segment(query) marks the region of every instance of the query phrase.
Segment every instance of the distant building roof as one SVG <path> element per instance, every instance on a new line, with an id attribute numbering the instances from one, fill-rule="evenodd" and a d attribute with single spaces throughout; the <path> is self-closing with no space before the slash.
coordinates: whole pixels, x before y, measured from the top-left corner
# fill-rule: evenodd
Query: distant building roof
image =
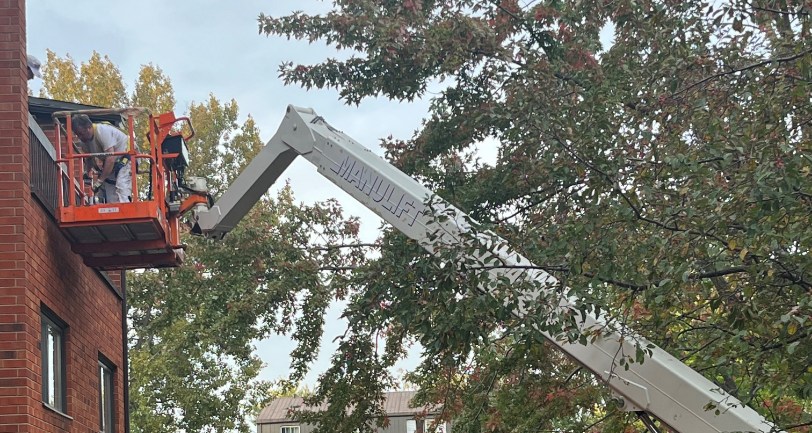
<path id="1" fill-rule="evenodd" d="M 81 104 L 70 102 L 29 96 L 29 112 L 35 117 L 41 118 L 46 117 L 50 118 L 53 113 L 59 111 L 66 111 L 107 108 L 103 107 Z M 117 125 L 122 122 L 121 116 L 117 114 L 108 114 L 106 115 L 97 115 L 89 116 L 94 122 L 105 121 Z"/>
<path id="2" fill-rule="evenodd" d="M 300 408 L 303 404 L 303 397 L 281 397 L 274 400 L 261 411 L 257 419 L 257 424 L 277 423 L 281 422 L 292 421 L 289 410 Z M 412 415 L 423 412 L 424 408 L 411 406 L 410 402 L 416 393 L 415 391 L 396 391 L 384 393 L 385 399 L 383 410 L 390 416 L 399 416 Z"/>

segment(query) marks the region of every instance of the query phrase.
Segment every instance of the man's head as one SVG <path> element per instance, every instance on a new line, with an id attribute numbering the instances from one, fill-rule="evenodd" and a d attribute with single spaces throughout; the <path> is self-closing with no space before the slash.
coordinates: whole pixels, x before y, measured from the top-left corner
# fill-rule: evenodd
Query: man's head
<path id="1" fill-rule="evenodd" d="M 93 126 L 92 122 L 88 116 L 84 114 L 79 114 L 71 117 L 71 123 L 73 131 L 79 138 L 82 142 L 90 142 L 93 138 Z"/>
<path id="2" fill-rule="evenodd" d="M 28 81 L 35 77 L 42 78 L 42 75 L 40 70 L 41 64 L 39 60 L 34 56 L 29 54 L 27 57 L 27 67 Z"/>

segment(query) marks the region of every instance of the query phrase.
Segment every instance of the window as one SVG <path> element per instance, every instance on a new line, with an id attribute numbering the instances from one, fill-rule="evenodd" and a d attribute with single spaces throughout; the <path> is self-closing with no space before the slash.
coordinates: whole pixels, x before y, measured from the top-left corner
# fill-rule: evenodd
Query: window
<path id="1" fill-rule="evenodd" d="M 115 369 L 109 361 L 100 355 L 99 364 L 99 420 L 100 424 L 99 431 L 102 433 L 113 433 L 115 430 L 114 407 L 114 390 L 113 386 Z"/>
<path id="2" fill-rule="evenodd" d="M 300 427 L 298 426 L 281 426 L 280 429 L 280 433 L 300 433 Z"/>
<path id="3" fill-rule="evenodd" d="M 65 378 L 66 374 L 65 363 L 65 350 L 64 343 L 65 331 L 67 327 L 65 323 L 49 310 L 43 307 L 41 317 L 42 327 L 41 342 L 42 364 L 42 390 L 43 402 L 51 408 L 63 413 L 67 413 L 66 402 L 66 387 Z"/>
<path id="4" fill-rule="evenodd" d="M 448 433 L 447 424 L 445 423 L 438 423 L 435 425 L 435 420 L 431 418 L 423 420 L 407 420 L 407 424 L 406 433 L 422 433 L 426 432 L 441 433 Z"/>
<path id="5" fill-rule="evenodd" d="M 435 433 L 448 433 L 447 425 L 446 423 L 442 423 L 438 422 L 435 426 L 435 420 L 431 419 L 430 419 L 426 421 L 427 430 L 428 430 L 433 427 Z"/>

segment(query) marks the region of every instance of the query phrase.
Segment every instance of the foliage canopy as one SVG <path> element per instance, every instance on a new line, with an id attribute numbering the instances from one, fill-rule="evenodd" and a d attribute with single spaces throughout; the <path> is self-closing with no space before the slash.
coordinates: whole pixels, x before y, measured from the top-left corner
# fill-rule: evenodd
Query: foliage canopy
<path id="1" fill-rule="evenodd" d="M 527 2 L 512 0 L 335 0 L 331 12 L 321 15 L 258 16 L 259 33 L 323 42 L 353 54 L 311 65 L 281 64 L 281 79 L 308 88 L 336 88 L 347 104 L 382 95 L 399 101 L 427 96 L 429 86 L 440 81 L 445 89 L 434 98 L 423 127 L 409 140 L 384 140 L 388 159 L 501 235 L 524 255 L 557 277 L 590 307 L 625 322 L 787 430 L 809 426 L 812 394 L 812 288 L 809 216 L 812 203 L 812 42 L 808 1 L 543 0 Z M 313 398 L 333 404 L 325 414 L 306 414 L 307 419 L 324 421 L 324 430 L 348 431 L 380 411 L 374 403 L 390 378 L 385 371 L 416 339 L 424 347 L 423 363 L 409 379 L 420 386 L 422 402 L 441 403 L 463 431 L 629 431 L 634 421 L 604 404 L 608 397 L 590 376 L 544 345 L 537 334 L 501 313 L 498 301 L 460 296 L 477 281 L 472 273 L 441 266 L 412 243 L 388 230 L 381 240 L 381 255 L 353 273 L 348 332 Z M 495 148 L 495 160 L 478 159 L 478 149 Z M 612 44 L 602 46 L 600 32 L 614 31 Z M 363 413 L 350 419 L 340 416 L 343 406 Z M 373 344 L 380 335 L 387 336 L 384 349 Z"/>

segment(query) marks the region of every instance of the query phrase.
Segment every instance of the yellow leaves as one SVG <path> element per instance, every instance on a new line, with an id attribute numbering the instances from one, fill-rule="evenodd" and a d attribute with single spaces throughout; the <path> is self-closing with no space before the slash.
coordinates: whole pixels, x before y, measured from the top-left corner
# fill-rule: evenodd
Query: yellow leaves
<path id="1" fill-rule="evenodd" d="M 259 150 L 262 146 L 259 131 L 253 118 L 249 117 L 242 125 L 238 124 L 239 107 L 234 99 L 223 103 L 213 95 L 209 95 L 209 99 L 203 103 L 192 103 L 189 110 L 195 126 L 196 136 L 188 142 L 192 159 L 189 174 L 208 178 L 211 191 L 215 193 L 220 192 L 231 182 Z"/>
<path id="2" fill-rule="evenodd" d="M 94 51 L 88 60 L 77 65 L 75 60 L 68 53 L 64 58 L 47 49 L 45 66 L 43 68 L 43 85 L 39 96 L 60 100 L 104 107 L 119 108 L 131 105 L 146 107 L 157 113 L 173 110 L 175 105 L 174 91 L 170 79 L 164 75 L 160 68 L 152 64 L 142 65 L 132 97 L 127 95 L 121 72 L 109 57 Z"/>
<path id="3" fill-rule="evenodd" d="M 798 324 L 797 322 L 793 320 L 787 326 L 787 333 L 790 335 L 795 335 L 798 330 Z"/>
<path id="4" fill-rule="evenodd" d="M 169 78 L 165 76 L 161 68 L 151 64 L 142 65 L 131 100 L 132 106 L 149 108 L 153 113 L 161 113 L 174 110 L 176 101 L 175 100 L 173 87 Z M 142 137 L 146 134 L 146 123 L 140 123 L 136 126 L 137 132 L 137 136 Z"/>
<path id="5" fill-rule="evenodd" d="M 82 87 L 82 91 L 79 102 L 91 105 L 95 105 L 103 107 L 118 108 L 124 107 L 128 105 L 128 100 L 121 73 L 115 64 L 114 64 L 106 54 L 103 58 L 99 53 L 94 51 L 90 58 L 87 62 L 83 62 L 80 67 L 80 72 Z"/>
<path id="6" fill-rule="evenodd" d="M 160 113 L 173 110 L 176 102 L 174 96 L 174 91 L 170 79 L 164 75 L 161 68 L 150 63 L 146 65 L 142 65 L 132 98 L 132 105 L 137 106 L 146 107 L 156 113 Z"/>
<path id="7" fill-rule="evenodd" d="M 43 85 L 40 91 L 40 97 L 48 97 L 59 100 L 79 102 L 79 96 L 82 92 L 82 86 L 79 79 L 79 71 L 69 54 L 64 59 L 59 57 L 52 50 L 46 50 L 46 60 L 43 66 Z"/>
<path id="8" fill-rule="evenodd" d="M 737 249 L 738 243 L 736 239 L 730 239 L 728 242 L 728 249 L 735 252 Z M 744 261 L 745 258 L 749 252 L 749 248 L 742 248 L 739 252 L 738 256 L 740 260 Z"/>
<path id="9" fill-rule="evenodd" d="M 40 92 L 40 96 L 60 100 L 104 107 L 117 108 L 127 106 L 127 96 L 120 71 L 107 55 L 103 57 L 98 53 L 94 51 L 89 60 L 77 66 L 73 58 L 68 54 L 65 58 L 61 58 L 52 51 L 47 50 L 45 64 L 43 68 L 43 86 Z"/>

